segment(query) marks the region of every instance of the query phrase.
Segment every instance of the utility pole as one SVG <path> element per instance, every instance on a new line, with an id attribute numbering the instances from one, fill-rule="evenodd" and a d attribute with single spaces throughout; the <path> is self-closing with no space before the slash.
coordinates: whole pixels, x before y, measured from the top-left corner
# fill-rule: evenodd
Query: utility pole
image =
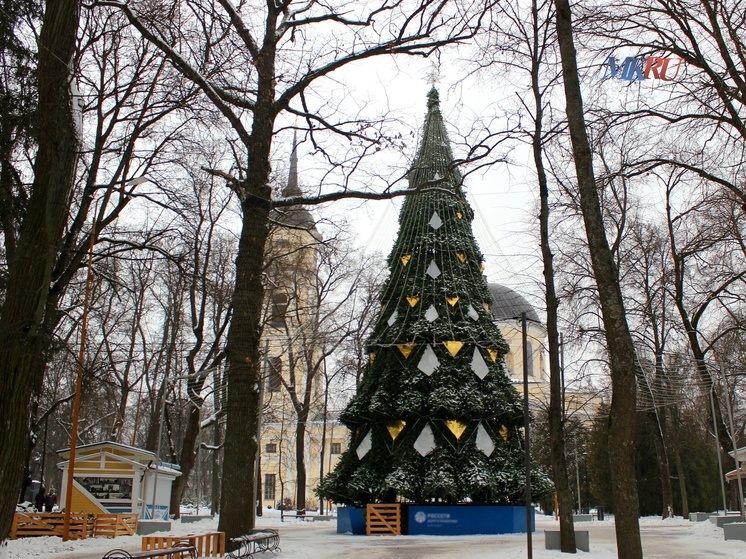
<path id="1" fill-rule="evenodd" d="M 577 490 L 578 510 L 578 514 L 582 513 L 581 495 L 581 491 L 579 471 L 579 464 L 577 446 L 577 437 L 575 437 L 575 464 L 576 476 Z"/>
<path id="2" fill-rule="evenodd" d="M 93 252 L 96 234 L 96 222 L 98 211 L 98 205 L 94 213 L 91 227 L 83 308 L 83 312 L 81 322 L 80 343 L 77 367 L 76 384 L 71 427 L 71 440 L 69 456 L 64 507 L 64 520 L 62 538 L 64 542 L 69 540 L 70 521 L 77 441 L 77 436 L 82 387 L 83 365 L 85 354 L 85 344 L 87 333 L 88 312 L 93 274 L 92 268 Z"/>

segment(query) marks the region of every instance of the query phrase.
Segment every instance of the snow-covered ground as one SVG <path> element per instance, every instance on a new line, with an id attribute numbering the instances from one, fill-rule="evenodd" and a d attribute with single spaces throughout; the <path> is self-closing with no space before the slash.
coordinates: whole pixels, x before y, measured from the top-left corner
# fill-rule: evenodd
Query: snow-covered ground
<path id="1" fill-rule="evenodd" d="M 257 554 L 257 559 L 463 559 L 521 559 L 527 556 L 527 534 L 459 537 L 449 536 L 385 536 L 371 537 L 336 534 L 336 520 L 309 522 L 295 519 L 281 522 L 278 511 L 270 510 L 257 520 L 257 527 L 271 527 L 279 530 L 282 552 Z M 645 559 L 743 559 L 746 555 L 746 542 L 724 540 L 722 531 L 709 521 L 695 523 L 679 518 L 662 521 L 658 518 L 642 518 L 641 526 Z M 113 539 L 93 538 L 72 542 L 62 542 L 60 538 L 52 537 L 29 538 L 8 542 L 9 559 L 100 559 L 109 550 L 118 548 L 136 551 L 140 549 L 140 536 L 125 536 Z M 579 551 L 577 556 L 595 559 L 617 559 L 613 519 L 575 524 L 578 530 L 590 530 L 590 554 Z M 537 515 L 537 529 L 533 534 L 533 557 L 537 559 L 557 559 L 568 556 L 556 551 L 544 550 L 544 529 L 558 529 L 558 523 L 550 517 Z M 209 519 L 194 523 L 172 522 L 171 534 L 182 535 L 215 531 L 217 527 L 217 519 Z"/>

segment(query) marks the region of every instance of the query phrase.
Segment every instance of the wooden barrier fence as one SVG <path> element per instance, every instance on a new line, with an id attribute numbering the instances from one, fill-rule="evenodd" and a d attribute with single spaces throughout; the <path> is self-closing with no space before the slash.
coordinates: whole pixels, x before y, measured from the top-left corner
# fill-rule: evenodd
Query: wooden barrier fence
<path id="1" fill-rule="evenodd" d="M 15 539 L 23 537 L 44 536 L 57 536 L 62 537 L 64 526 L 64 513 L 22 513 L 16 512 L 14 516 L 9 537 Z M 93 535 L 94 521 L 85 513 L 71 513 L 70 517 L 69 532 L 70 539 L 84 539 Z"/>
<path id="2" fill-rule="evenodd" d="M 88 537 L 115 537 L 123 535 L 135 535 L 138 518 L 138 514 L 101 514 L 91 517 L 84 513 L 71 513 L 69 534 L 71 539 L 84 539 Z M 143 536 L 142 541 L 142 552 L 167 548 L 180 541 L 187 541 L 196 548 L 198 557 L 223 557 L 225 553 L 225 534 L 221 532 L 211 532 L 203 534 L 196 534 L 184 536 Z M 38 536 L 63 536 L 64 513 L 15 513 L 10 533 L 10 539 Z"/>
<path id="3" fill-rule="evenodd" d="M 135 535 L 137 526 L 138 515 L 134 513 L 128 514 L 99 514 L 91 517 L 86 513 L 71 513 L 69 533 L 71 539 L 84 539 L 88 537 L 115 537 L 123 535 Z M 15 513 L 10 534 L 10 539 L 38 536 L 57 536 L 62 537 L 64 524 L 64 513 Z"/>
<path id="4" fill-rule="evenodd" d="M 176 543 L 186 541 L 195 547 L 198 557 L 223 557 L 225 554 L 225 534 L 222 532 L 208 532 L 210 533 L 182 536 L 157 536 L 151 535 L 142 537 L 142 551 L 149 551 L 163 549 L 171 547 Z"/>
<path id="5" fill-rule="evenodd" d="M 99 514 L 95 516 L 93 533 L 94 537 L 115 537 L 125 535 L 134 535 L 137 529 L 138 515 L 135 513 L 125 513 L 123 514 Z"/>
<path id="6" fill-rule="evenodd" d="M 366 535 L 401 535 L 401 508 L 399 504 L 368 504 L 366 508 Z"/>

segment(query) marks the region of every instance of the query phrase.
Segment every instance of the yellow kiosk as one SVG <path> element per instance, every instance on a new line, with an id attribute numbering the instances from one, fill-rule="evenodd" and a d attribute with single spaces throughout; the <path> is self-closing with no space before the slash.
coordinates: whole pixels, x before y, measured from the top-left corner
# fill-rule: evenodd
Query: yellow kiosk
<path id="1" fill-rule="evenodd" d="M 141 520 L 168 521 L 172 483 L 181 473 L 174 465 L 161 463 L 153 452 L 114 442 L 106 441 L 77 447 L 75 460 L 71 512 L 82 512 L 91 514 L 110 513 L 136 513 Z M 69 471 L 69 448 L 58 452 L 66 461 L 59 463 L 58 468 L 62 470 L 62 482 L 59 503 L 64 504 L 66 500 L 65 490 Z"/>

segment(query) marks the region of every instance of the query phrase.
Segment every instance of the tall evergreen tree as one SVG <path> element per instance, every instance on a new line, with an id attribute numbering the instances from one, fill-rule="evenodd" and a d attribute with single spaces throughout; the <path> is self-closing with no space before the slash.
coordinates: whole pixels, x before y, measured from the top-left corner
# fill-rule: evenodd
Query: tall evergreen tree
<path id="1" fill-rule="evenodd" d="M 438 92 L 433 88 L 428 95 L 428 108 L 419 151 L 408 176 L 412 191 L 403 204 L 398 238 L 388 259 L 390 276 L 381 293 L 382 313 L 368 342 L 369 362 L 359 389 L 340 418 L 351 431 L 351 443 L 335 470 L 321 483 L 319 493 L 340 503 L 392 502 L 398 498 L 419 502 L 521 502 L 525 483 L 521 427 L 523 423 L 523 405 L 507 375 L 503 357 L 509 349 L 490 315 L 491 296 L 482 272 L 482 257 L 471 230 L 473 212 L 465 198 L 461 175 L 456 168 L 440 110 Z M 537 497 L 553 490 L 547 477 L 531 475 Z"/>

